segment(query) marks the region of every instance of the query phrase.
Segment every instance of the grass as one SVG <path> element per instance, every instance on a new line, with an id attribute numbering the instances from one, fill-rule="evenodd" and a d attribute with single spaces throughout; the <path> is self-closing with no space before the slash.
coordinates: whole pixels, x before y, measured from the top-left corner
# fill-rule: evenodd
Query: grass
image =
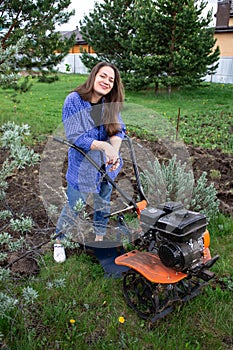
<path id="1" fill-rule="evenodd" d="M 28 93 L 19 96 L 19 103 L 14 103 L 11 98 L 12 92 L 9 90 L 0 90 L 1 110 L 2 110 L 1 117 L 1 124 L 9 120 L 18 123 L 26 123 L 30 125 L 33 136 L 40 140 L 46 138 L 48 134 L 52 133 L 61 122 L 61 111 L 63 102 L 65 97 L 69 92 L 73 88 L 81 82 L 80 78 L 73 76 L 71 81 L 69 75 L 61 75 L 60 81 L 52 84 L 39 83 L 35 83 L 32 88 Z"/>
<path id="2" fill-rule="evenodd" d="M 185 88 L 174 92 L 169 97 L 166 92 L 162 92 L 156 97 L 153 91 L 146 91 L 126 94 L 126 109 L 128 105 L 137 112 L 129 115 L 125 113 L 125 120 L 131 125 L 136 125 L 140 128 L 149 130 L 152 134 L 156 135 L 161 127 L 162 122 L 162 138 L 166 138 L 167 129 L 169 131 L 170 139 L 175 139 L 177 125 L 180 136 L 185 143 L 208 148 L 214 148 L 218 147 L 227 151 L 232 151 L 233 147 L 232 125 L 233 85 L 211 84 L 207 84 L 203 83 L 200 87 L 193 88 Z M 131 107 L 135 105 L 135 108 Z"/>
<path id="3" fill-rule="evenodd" d="M 180 136 L 185 143 L 210 148 L 220 148 L 225 151 L 231 152 L 233 148 L 232 120 L 233 116 L 232 110 L 233 104 L 233 85 L 227 84 L 217 84 L 203 83 L 200 87 L 184 88 L 180 90 L 175 90 L 169 97 L 166 92 L 161 92 L 156 96 L 153 91 L 131 92 L 126 91 L 126 99 L 124 109 L 122 113 L 125 122 L 131 130 L 137 130 L 137 134 L 141 132 L 145 137 L 145 132 L 155 137 L 167 138 L 167 133 L 169 133 L 169 138 L 174 140 L 176 137 L 176 132 L 178 115 L 180 109 L 180 118 L 178 129 Z M 1 124 L 9 120 L 13 120 L 17 123 L 28 123 L 31 127 L 32 135 L 38 140 L 45 139 L 47 135 L 55 132 L 57 127 L 61 124 L 61 111 L 64 100 L 69 91 L 85 80 L 86 77 L 82 75 L 71 75 L 61 74 L 59 80 L 52 84 L 39 83 L 35 83 L 29 93 L 20 96 L 20 103 L 13 103 L 11 99 L 12 92 L 7 90 L 0 90 L 1 112 Z"/>
<path id="4" fill-rule="evenodd" d="M 122 279 L 105 278 L 102 268 L 85 254 L 73 255 L 63 264 L 54 264 L 51 249 L 44 255 L 39 257 L 41 270 L 38 276 L 24 279 L 20 278 L 14 280 L 6 286 L 1 285 L 20 300 L 20 307 L 13 311 L 10 319 L 0 320 L 0 348 L 13 350 L 100 349 L 165 350 L 169 349 L 186 350 L 230 350 L 233 346 L 233 320 L 232 311 L 233 303 L 232 294 L 233 286 L 232 241 L 233 223 L 232 218 L 220 214 L 209 225 L 211 236 L 211 253 L 220 255 L 220 259 L 212 268 L 218 277 L 203 289 L 203 293 L 182 307 L 177 307 L 172 314 L 154 324 L 149 323 L 137 317 L 135 313 L 127 307 L 122 294 Z M 180 107 L 180 134 L 185 142 L 204 147 L 218 147 L 225 151 L 232 151 L 232 129 L 233 85 L 205 84 L 197 88 L 177 90 L 169 98 L 163 91 L 156 97 L 152 91 L 126 92 L 126 101 L 123 113 L 125 122 L 131 129 L 148 136 L 153 130 L 165 137 L 164 132 L 169 132 L 175 138 L 178 111 Z M 61 75 L 60 80 L 51 85 L 35 82 L 31 91 L 21 96 L 21 102 L 13 104 L 10 97 L 11 91 L 0 90 L 1 116 L 1 124 L 9 120 L 19 123 L 28 123 L 31 127 L 34 142 L 45 140 L 49 134 L 54 133 L 61 122 L 61 110 L 64 99 L 68 92 L 86 78 L 84 76 L 74 75 Z M 25 306 L 21 291 L 26 285 L 38 291 L 38 298 L 31 304 Z M 125 323 L 119 323 L 119 316 L 124 316 Z M 160 128 L 162 118 L 164 128 Z"/>

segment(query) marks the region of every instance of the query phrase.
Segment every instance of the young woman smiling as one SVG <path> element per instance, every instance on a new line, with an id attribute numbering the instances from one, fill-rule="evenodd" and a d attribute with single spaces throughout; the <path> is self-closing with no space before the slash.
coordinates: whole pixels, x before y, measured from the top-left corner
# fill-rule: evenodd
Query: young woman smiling
<path id="1" fill-rule="evenodd" d="M 99 62 L 92 70 L 86 82 L 74 89 L 66 98 L 63 106 L 62 115 L 62 119 L 66 134 L 67 140 L 83 150 L 87 154 L 98 163 L 100 167 L 104 168 L 110 177 L 114 180 L 119 172 L 123 164 L 122 159 L 119 154 L 120 145 L 125 134 L 125 127 L 120 114 L 124 98 L 124 93 L 119 71 L 113 64 L 105 62 Z M 60 238 L 54 246 L 54 258 L 56 262 L 61 262 L 65 261 L 66 257 L 64 248 L 62 244 L 62 239 L 66 233 L 74 227 L 77 214 L 73 209 L 76 204 L 80 199 L 85 203 L 89 194 L 93 193 L 94 204 L 93 227 L 96 241 L 102 241 L 106 234 L 106 230 L 108 219 L 106 216 L 110 211 L 110 202 L 112 190 L 112 185 L 102 177 L 101 173 L 90 164 L 83 155 L 71 147 L 68 152 L 68 167 L 66 175 L 67 185 L 67 193 L 68 203 L 63 208 L 57 223 L 56 234 L 61 233 Z"/>

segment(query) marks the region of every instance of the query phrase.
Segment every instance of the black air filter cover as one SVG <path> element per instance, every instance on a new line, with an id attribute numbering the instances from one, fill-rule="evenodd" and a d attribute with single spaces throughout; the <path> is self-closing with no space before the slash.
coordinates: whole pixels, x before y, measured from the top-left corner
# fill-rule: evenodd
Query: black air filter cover
<path id="1" fill-rule="evenodd" d="M 159 219 L 157 223 L 157 229 L 160 235 L 161 236 L 172 241 L 179 242 L 186 242 L 190 239 L 197 239 L 202 236 L 202 235 L 206 229 L 207 223 L 206 216 L 200 213 L 189 211 L 185 209 L 181 209 L 164 216 Z"/>
<path id="2" fill-rule="evenodd" d="M 177 202 L 169 201 L 171 202 L 167 202 L 159 204 L 157 208 L 164 211 L 167 214 L 169 214 L 174 211 L 181 209 L 183 209 L 183 204 L 181 202 Z"/>
<path id="3" fill-rule="evenodd" d="M 148 207 L 146 208 L 140 212 L 140 220 L 141 222 L 150 226 L 155 226 L 157 222 L 160 217 L 166 214 L 165 212 L 157 208 L 152 207 Z"/>

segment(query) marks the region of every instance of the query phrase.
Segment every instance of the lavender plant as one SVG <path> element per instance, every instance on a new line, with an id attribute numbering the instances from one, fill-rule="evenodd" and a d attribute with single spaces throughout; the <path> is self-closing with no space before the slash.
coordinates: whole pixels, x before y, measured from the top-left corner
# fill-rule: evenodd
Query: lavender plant
<path id="1" fill-rule="evenodd" d="M 148 197 L 152 197 L 154 201 L 154 205 L 167 201 L 179 201 L 188 209 L 201 212 L 207 216 L 210 220 L 219 210 L 219 201 L 217 197 L 217 192 L 213 184 L 207 185 L 207 173 L 205 172 L 195 181 L 192 170 L 187 170 L 186 163 L 182 163 L 176 159 L 176 154 L 168 161 L 167 165 L 165 162 L 160 163 L 156 158 L 154 163 L 148 162 L 149 170 L 145 170 L 140 174 L 144 190 Z"/>
<path id="2" fill-rule="evenodd" d="M 1 127 L 0 142 L 1 146 L 8 152 L 8 157 L 3 163 L 0 172 L 0 201 L 4 202 L 6 195 L 6 191 L 8 187 L 7 180 L 16 169 L 21 169 L 36 164 L 40 159 L 39 155 L 24 145 L 25 137 L 30 136 L 30 127 L 26 124 L 21 126 L 17 125 L 13 122 L 8 122 Z M 9 209 L 7 210 L 0 210 L 0 218 L 5 224 L 1 227 L 0 242 L 0 247 L 1 251 L 0 256 L 0 261 L 4 261 L 7 257 L 7 252 L 16 252 L 28 247 L 24 235 L 25 233 L 30 232 L 33 226 L 33 219 L 27 216 L 15 214 Z M 0 286 L 2 290 L 0 293 L 0 303 L 1 305 L 0 318 L 9 318 L 10 313 L 15 309 L 19 302 L 19 300 L 14 296 L 10 295 L 6 287 L 6 286 L 10 284 L 11 271 L 2 267 L 0 269 Z M 26 305 L 33 302 L 37 296 L 37 292 L 28 287 L 23 290 L 22 293 L 23 298 L 19 299 Z M 14 232 L 15 231 L 20 233 L 20 237 L 16 240 L 7 230 L 9 229 Z"/>
<path id="3" fill-rule="evenodd" d="M 9 314 L 12 310 L 16 308 L 16 307 L 19 302 L 19 300 L 15 298 L 11 297 L 5 293 L 0 292 L 0 302 L 1 306 L 0 311 L 0 317 L 3 318 L 9 318 Z"/>
<path id="4" fill-rule="evenodd" d="M 32 288 L 28 286 L 29 287 L 24 288 L 22 291 L 22 295 L 26 304 L 33 304 L 34 302 L 38 297 L 39 296 L 37 291 Z"/>

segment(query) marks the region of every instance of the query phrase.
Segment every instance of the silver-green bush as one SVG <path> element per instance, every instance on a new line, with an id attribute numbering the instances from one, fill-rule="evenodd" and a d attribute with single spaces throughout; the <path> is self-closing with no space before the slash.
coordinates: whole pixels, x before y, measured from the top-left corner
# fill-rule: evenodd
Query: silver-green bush
<path id="1" fill-rule="evenodd" d="M 165 162 L 160 163 L 157 157 L 154 162 L 148 162 L 149 170 L 144 170 L 140 175 L 145 194 L 151 199 L 152 197 L 153 205 L 157 205 L 163 202 L 170 201 L 175 201 L 180 202 L 188 209 L 201 212 L 206 215 L 210 219 L 219 212 L 219 201 L 217 197 L 217 192 L 213 184 L 207 185 L 207 173 L 203 172 L 201 176 L 195 181 L 192 170 L 187 170 L 186 163 L 182 163 L 176 159 L 176 155 L 165 164 Z"/>

